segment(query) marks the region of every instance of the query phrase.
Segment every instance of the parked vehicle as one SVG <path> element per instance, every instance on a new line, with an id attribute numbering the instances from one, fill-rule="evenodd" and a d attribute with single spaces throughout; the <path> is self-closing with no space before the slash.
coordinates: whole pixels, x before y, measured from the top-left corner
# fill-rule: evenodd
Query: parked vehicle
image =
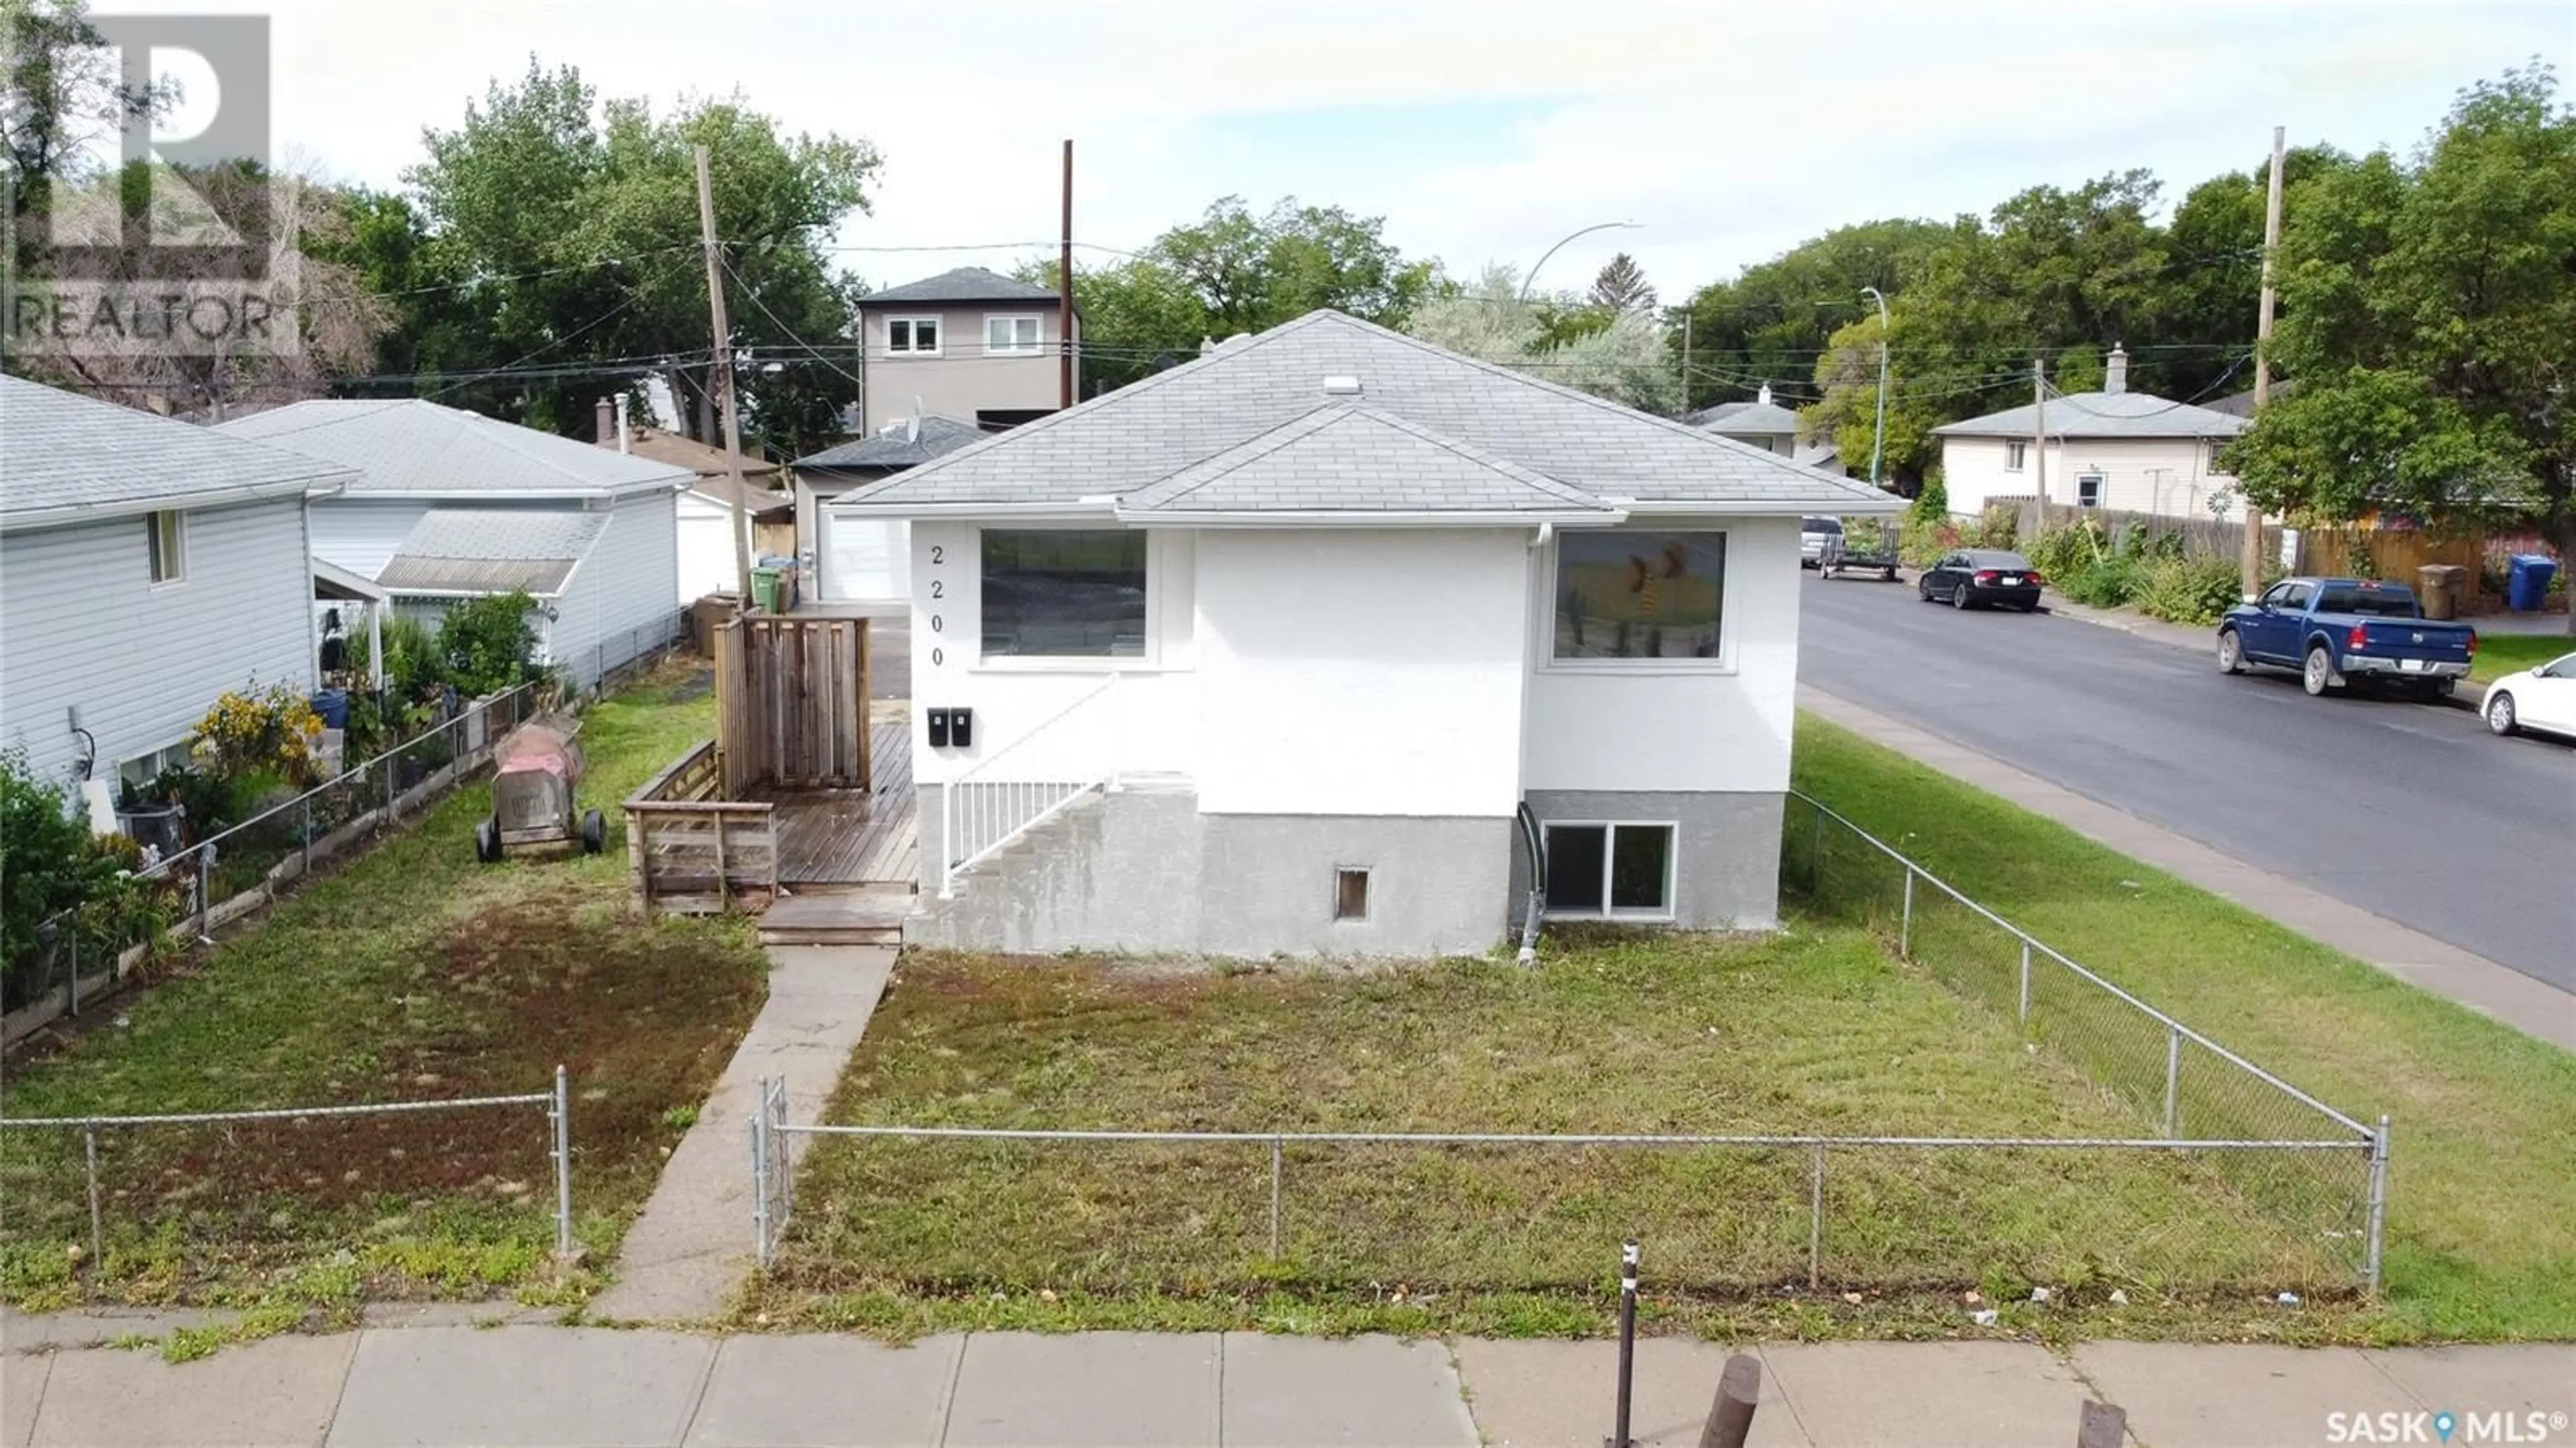
<path id="1" fill-rule="evenodd" d="M 1900 563 L 1899 540 L 1895 529 L 1885 521 L 1872 519 L 1846 526 L 1841 531 L 1828 535 L 1818 561 L 1820 576 L 1837 577 L 1847 570 L 1877 571 L 1884 580 L 1894 581 Z"/>
<path id="2" fill-rule="evenodd" d="M 2223 672 L 2242 673 L 2249 664 L 2299 669 L 2306 691 L 2314 697 L 2356 681 L 2377 681 L 2404 689 L 2410 696 L 2427 701 L 2447 695 L 2468 672 L 2476 649 L 2476 631 L 2469 625 L 2426 620 L 2411 589 L 2392 582 L 2343 578 L 2292 578 L 2270 587 L 2256 602 L 2232 609 L 2217 626 L 2217 658 Z"/>
<path id="3" fill-rule="evenodd" d="M 1801 520 L 1801 565 L 1805 568 L 1817 568 L 1829 538 L 1839 537 L 1843 532 L 1843 525 L 1839 519 L 1829 516 L 1806 516 Z"/>
<path id="4" fill-rule="evenodd" d="M 2571 653 L 2532 668 L 2507 675 L 2488 685 L 2482 711 L 2491 731 L 2502 736 L 2525 730 L 2551 733 L 2576 741 L 2576 653 Z"/>
<path id="5" fill-rule="evenodd" d="M 1961 610 L 1982 604 L 2002 604 L 2030 613 L 2039 606 L 2043 578 L 2021 554 L 2001 550 L 1969 549 L 1952 551 L 1921 573 L 1917 589 L 1923 602 L 1944 601 Z"/>

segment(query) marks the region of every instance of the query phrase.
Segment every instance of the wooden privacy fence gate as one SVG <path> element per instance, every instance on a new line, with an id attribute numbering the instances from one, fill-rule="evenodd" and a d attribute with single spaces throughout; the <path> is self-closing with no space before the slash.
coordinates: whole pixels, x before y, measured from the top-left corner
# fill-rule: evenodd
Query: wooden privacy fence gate
<path id="1" fill-rule="evenodd" d="M 746 615 L 717 629 L 718 752 L 725 798 L 741 799 L 760 789 L 871 788 L 867 714 L 869 659 L 868 623 L 864 618 Z"/>
<path id="2" fill-rule="evenodd" d="M 772 803 L 720 799 L 717 745 L 711 741 L 698 745 L 638 790 L 625 804 L 634 904 L 640 918 L 650 921 L 656 909 L 683 914 L 718 913 L 737 908 L 764 909 L 777 894 L 779 870 L 778 836 Z"/>

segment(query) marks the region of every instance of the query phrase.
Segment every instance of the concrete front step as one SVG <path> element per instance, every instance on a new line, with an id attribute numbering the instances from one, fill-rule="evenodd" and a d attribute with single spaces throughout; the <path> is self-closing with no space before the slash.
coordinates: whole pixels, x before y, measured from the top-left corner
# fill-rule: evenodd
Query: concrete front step
<path id="1" fill-rule="evenodd" d="M 914 909 L 914 892 L 904 885 L 874 885 L 856 889 L 810 890 L 778 898 L 761 917 L 757 935 L 762 945 L 900 945 L 903 921 Z"/>

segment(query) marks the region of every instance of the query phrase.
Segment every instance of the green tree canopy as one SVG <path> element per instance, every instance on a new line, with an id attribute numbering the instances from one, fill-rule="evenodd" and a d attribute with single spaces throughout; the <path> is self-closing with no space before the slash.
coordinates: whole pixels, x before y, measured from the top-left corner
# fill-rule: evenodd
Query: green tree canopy
<path id="1" fill-rule="evenodd" d="M 2468 88 L 2415 157 L 2402 161 L 2383 152 L 2313 179 L 2288 212 L 2278 266 L 2283 307 L 2272 354 L 2299 388 L 2266 408 L 2228 457 L 2252 498 L 2269 510 L 2337 520 L 2390 512 L 2440 523 L 2520 522 L 2541 528 L 2567 556 L 2576 557 L 2576 415 L 2568 391 L 2576 370 L 2576 110 L 2559 101 L 2555 73 L 2537 63 Z"/>
<path id="2" fill-rule="evenodd" d="M 1668 415 L 1678 409 L 1681 392 L 1662 321 L 1639 310 L 1612 311 L 1564 297 L 1524 300 L 1513 268 L 1490 266 L 1472 286 L 1452 286 L 1416 308 L 1405 330 L 1424 341 L 1644 410 Z"/>

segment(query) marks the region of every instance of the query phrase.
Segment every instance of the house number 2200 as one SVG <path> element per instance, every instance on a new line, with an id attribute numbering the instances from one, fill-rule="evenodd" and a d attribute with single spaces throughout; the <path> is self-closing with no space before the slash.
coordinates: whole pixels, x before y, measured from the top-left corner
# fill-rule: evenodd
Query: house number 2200
<path id="1" fill-rule="evenodd" d="M 929 562 L 933 568 L 944 566 L 945 552 L 944 545 L 932 545 L 929 550 Z M 944 581 L 934 578 L 930 583 L 930 598 L 934 600 L 944 599 Z M 929 615 L 929 625 L 934 634 L 944 633 L 944 619 L 936 612 Z M 930 661 L 933 667 L 944 666 L 944 649 L 935 647 L 931 650 Z"/>

